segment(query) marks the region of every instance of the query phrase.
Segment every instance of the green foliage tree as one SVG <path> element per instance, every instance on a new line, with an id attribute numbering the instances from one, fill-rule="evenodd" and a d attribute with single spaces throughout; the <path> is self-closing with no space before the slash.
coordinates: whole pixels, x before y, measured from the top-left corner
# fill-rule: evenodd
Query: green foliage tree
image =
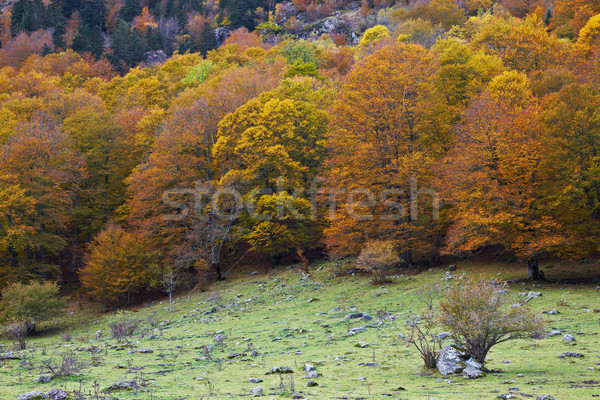
<path id="1" fill-rule="evenodd" d="M 55 49 L 60 50 L 64 50 L 66 46 L 66 42 L 65 38 L 66 30 L 64 25 L 61 21 L 55 25 L 52 38 L 53 38 L 53 42 Z"/>
<path id="2" fill-rule="evenodd" d="M 48 282 L 33 282 L 29 284 L 13 283 L 9 285 L 2 290 L 2 300 L 0 303 L 0 320 L 4 322 L 11 321 L 17 321 L 26 323 L 30 330 L 36 327 L 36 323 L 50 320 L 61 315 L 67 303 L 65 298 L 59 298 L 59 288 L 56 283 Z"/>

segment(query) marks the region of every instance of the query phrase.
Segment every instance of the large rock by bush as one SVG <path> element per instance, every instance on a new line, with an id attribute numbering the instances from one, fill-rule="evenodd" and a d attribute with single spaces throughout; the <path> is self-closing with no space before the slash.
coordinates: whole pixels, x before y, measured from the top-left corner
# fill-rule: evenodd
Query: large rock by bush
<path id="1" fill-rule="evenodd" d="M 436 363 L 436 366 L 441 374 L 446 375 L 461 373 L 465 368 L 469 367 L 469 375 L 479 375 L 475 372 L 477 371 L 481 372 L 482 365 L 476 361 L 473 357 L 454 345 L 447 345 L 442 350 L 438 356 Z"/>

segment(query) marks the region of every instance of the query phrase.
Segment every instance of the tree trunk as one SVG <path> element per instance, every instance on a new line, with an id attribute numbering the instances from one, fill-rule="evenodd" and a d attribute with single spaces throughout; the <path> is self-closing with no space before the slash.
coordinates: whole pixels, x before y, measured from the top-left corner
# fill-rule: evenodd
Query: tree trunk
<path id="1" fill-rule="evenodd" d="M 225 280 L 225 277 L 219 264 L 218 263 L 214 263 L 212 266 L 215 271 L 217 275 L 217 281 L 220 281 Z"/>
<path id="2" fill-rule="evenodd" d="M 401 257 L 404 262 L 405 267 L 411 269 L 413 268 L 412 252 L 411 250 L 407 250 L 403 252 L 402 253 Z"/>
<path id="3" fill-rule="evenodd" d="M 539 267 L 537 257 L 533 256 L 535 257 L 532 257 L 527 260 L 528 272 L 528 279 L 533 281 L 540 280 L 541 276 L 540 275 Z"/>

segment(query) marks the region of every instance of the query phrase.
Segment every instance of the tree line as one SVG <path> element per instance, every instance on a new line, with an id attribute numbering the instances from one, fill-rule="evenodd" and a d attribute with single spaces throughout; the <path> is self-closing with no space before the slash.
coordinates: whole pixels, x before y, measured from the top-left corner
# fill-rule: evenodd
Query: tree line
<path id="1" fill-rule="evenodd" d="M 488 246 L 500 246 L 529 264 L 529 278 L 539 279 L 537 258 L 547 256 L 581 259 L 598 251 L 600 110 L 600 16 L 590 16 L 583 25 L 562 18 L 560 26 L 581 27 L 569 41 L 548 30 L 556 21 L 536 9 L 520 19 L 499 6 L 469 18 L 451 0 L 434 0 L 425 11 L 395 7 L 377 15 L 380 23 L 367 30 L 356 47 L 339 44 L 330 36 L 311 41 L 288 39 L 269 45 L 259 33 L 243 28 L 234 31 L 220 48 L 205 53 L 176 53 L 162 64 L 134 69 L 121 76 L 107 60 L 84 57 L 72 50 L 42 55 L 22 51 L 19 64 L 0 69 L 0 284 L 41 280 L 79 284 L 97 299 L 116 304 L 143 290 L 162 288 L 164 277 L 176 275 L 182 288 L 209 272 L 221 280 L 229 267 L 249 253 L 274 262 L 292 256 L 305 261 L 307 252 L 319 248 L 333 257 L 352 257 L 379 244 L 398 252 L 405 267 L 431 262 L 441 255 L 468 255 Z M 229 196 L 199 203 L 197 194 L 220 190 L 234 190 L 253 208 L 236 211 L 235 218 L 217 218 L 214 209 L 234 210 Z M 337 196 L 334 219 L 319 205 L 329 202 L 331 192 L 353 194 Z M 183 208 L 190 210 L 186 218 L 164 218 Z M 436 19 L 434 11 L 443 6 L 454 12 L 437 15 L 450 21 Z M 439 201 L 439 213 L 433 212 L 434 197 Z M 318 195 L 318 187 L 327 188 L 327 195 Z"/>

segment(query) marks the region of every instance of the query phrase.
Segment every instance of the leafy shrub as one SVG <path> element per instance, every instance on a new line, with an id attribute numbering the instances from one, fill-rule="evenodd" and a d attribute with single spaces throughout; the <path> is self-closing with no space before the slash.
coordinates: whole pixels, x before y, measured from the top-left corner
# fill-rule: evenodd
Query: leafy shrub
<path id="1" fill-rule="evenodd" d="M 356 261 L 359 268 L 368 272 L 373 275 L 372 282 L 374 284 L 379 284 L 388 282 L 387 276 L 390 268 L 401 262 L 401 258 L 400 258 L 393 242 L 391 241 L 384 241 L 374 240 L 366 243 Z"/>
<path id="2" fill-rule="evenodd" d="M 440 323 L 450 331 L 457 344 L 475 357 L 483 365 L 487 354 L 493 346 L 511 339 L 543 335 L 543 322 L 540 317 L 532 314 L 525 304 L 512 304 L 507 295 L 507 284 L 503 283 L 470 280 L 464 285 L 455 286 L 445 292 L 440 303 Z"/>
<path id="3" fill-rule="evenodd" d="M 34 282 L 30 284 L 13 283 L 2 290 L 2 301 L 0 304 L 0 321 L 19 321 L 26 324 L 28 333 L 34 330 L 36 322 L 46 321 L 60 315 L 66 304 L 66 300 L 58 297 L 58 293 L 59 289 L 56 283 L 48 282 L 44 283 Z"/>
<path id="4" fill-rule="evenodd" d="M 119 312 L 115 318 L 108 325 L 111 330 L 112 337 L 120 342 L 124 338 L 131 336 L 136 330 L 140 326 L 140 321 L 136 319 L 131 317 L 128 313 Z"/>

